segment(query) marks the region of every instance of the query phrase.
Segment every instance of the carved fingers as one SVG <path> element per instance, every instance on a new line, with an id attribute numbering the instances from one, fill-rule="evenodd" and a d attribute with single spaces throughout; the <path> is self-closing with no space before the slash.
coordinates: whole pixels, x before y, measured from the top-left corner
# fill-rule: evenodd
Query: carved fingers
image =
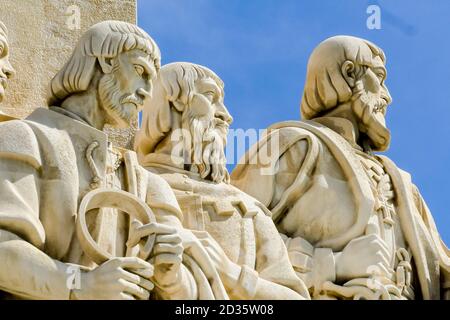
<path id="1" fill-rule="evenodd" d="M 132 222 L 132 226 L 130 229 L 129 240 L 128 238 L 127 245 L 128 247 L 132 247 L 136 245 L 144 238 L 149 236 L 153 234 L 161 235 L 165 234 L 172 235 L 177 234 L 177 230 L 174 228 L 163 224 L 157 223 L 151 223 L 143 225 L 136 220 Z"/>
<path id="2" fill-rule="evenodd" d="M 122 290 L 121 295 L 126 296 L 136 297 L 137 299 L 144 300 L 148 300 L 150 295 L 148 291 L 141 287 L 131 282 L 127 281 L 123 279 L 119 279 L 118 281 L 121 286 L 122 286 Z"/>
<path id="3" fill-rule="evenodd" d="M 390 266 L 390 256 L 388 248 L 382 239 L 377 234 L 373 234 L 354 239 L 346 246 L 341 254 L 336 257 L 336 265 L 337 277 L 342 280 L 348 280 L 360 277 L 369 277 L 374 275 L 387 277 L 389 278 L 393 272 Z"/>
<path id="4" fill-rule="evenodd" d="M 166 264 L 171 266 L 176 265 L 180 265 L 182 261 L 183 247 L 181 243 L 181 239 L 177 236 L 172 236 L 174 237 L 166 238 L 162 239 L 157 237 L 157 243 L 154 248 L 154 265 Z"/>
<path id="5" fill-rule="evenodd" d="M 196 235 L 207 252 L 209 256 L 215 265 L 220 274 L 229 275 L 232 270 L 236 269 L 236 264 L 231 261 L 226 254 L 218 242 L 207 232 L 195 232 Z"/>
<path id="6" fill-rule="evenodd" d="M 153 267 L 150 263 L 135 257 L 125 257 L 123 258 L 114 258 L 104 263 L 93 270 L 86 273 L 82 274 L 80 288 L 73 290 L 73 295 L 75 299 L 92 299 L 121 300 L 140 299 L 145 300 L 149 298 L 150 292 L 154 287 L 153 283 L 147 279 L 153 276 Z"/>
<path id="7" fill-rule="evenodd" d="M 130 230 L 129 239 L 127 243 L 127 247 L 132 247 L 140 243 L 145 238 L 152 235 L 155 235 L 155 244 L 152 251 L 150 262 L 154 265 L 155 269 L 153 280 L 160 286 L 165 286 L 172 283 L 176 280 L 182 261 L 183 249 L 182 239 L 177 229 L 164 224 L 156 223 L 151 223 L 144 225 L 136 221 L 134 221 Z"/>
<path id="8" fill-rule="evenodd" d="M 129 282 L 139 286 L 149 291 L 153 290 L 154 286 L 152 282 L 148 280 L 144 277 L 134 274 L 123 269 L 118 269 L 120 270 L 122 279 Z"/>

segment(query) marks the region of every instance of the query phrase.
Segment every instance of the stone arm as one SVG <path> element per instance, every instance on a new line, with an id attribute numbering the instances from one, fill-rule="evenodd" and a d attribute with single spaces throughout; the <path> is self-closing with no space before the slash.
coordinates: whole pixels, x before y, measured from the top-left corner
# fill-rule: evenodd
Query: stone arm
<path id="1" fill-rule="evenodd" d="M 322 292 L 324 282 L 336 282 L 336 259 L 340 253 L 334 253 L 330 248 L 316 248 L 303 238 L 299 237 L 290 238 L 283 234 L 281 234 L 287 248 L 290 261 L 298 277 L 303 280 L 313 298 L 317 297 Z"/>
<path id="2" fill-rule="evenodd" d="M 40 197 L 39 171 L 25 159 L 15 159 L 2 158 L 0 162 L 0 255 L 2 263 L 0 267 L 0 290 L 4 291 L 15 296 L 28 299 L 55 299 L 62 300 L 71 298 L 71 284 L 70 280 L 73 273 L 74 264 L 64 263 L 53 258 L 44 252 L 46 238 L 44 228 L 39 219 Z M 162 287 L 155 286 L 154 297 L 161 299 L 197 299 L 197 290 L 191 274 L 183 264 L 172 284 Z M 174 209 L 154 200 L 151 204 L 157 218 L 157 222 L 181 228 L 181 224 L 177 216 L 173 214 Z M 82 266 L 76 266 L 81 270 L 86 269 Z"/>
<path id="3" fill-rule="evenodd" d="M 296 237 L 290 238 L 285 234 L 281 233 L 288 251 L 288 255 L 291 263 L 298 277 L 301 278 L 307 287 L 312 297 L 318 296 L 322 290 L 322 286 L 326 281 L 336 282 L 336 259 L 342 253 L 335 253 L 329 248 L 315 248 L 308 240 L 301 237 Z M 285 152 L 281 156 L 279 160 L 277 173 L 274 176 L 274 192 L 270 207 L 277 206 L 283 195 L 295 182 L 298 176 L 302 174 L 306 176 L 311 172 L 302 172 L 303 164 L 308 153 L 309 144 L 307 140 L 303 139 L 295 143 Z M 285 233 L 291 234 L 297 231 L 298 226 L 291 226 L 292 230 L 281 230 Z M 296 199 L 300 198 L 302 194 L 297 194 Z"/>
<path id="4" fill-rule="evenodd" d="M 256 244 L 256 260 L 255 271 L 250 272 L 242 269 L 240 281 L 251 299 L 285 299 L 289 300 L 298 299 L 309 299 L 309 293 L 304 283 L 296 276 L 295 272 L 291 266 L 285 246 L 269 216 L 261 214 L 254 218 Z M 247 279 L 245 279 L 246 273 L 248 273 Z"/>
<path id="5" fill-rule="evenodd" d="M 283 218 L 288 213 L 294 202 L 302 196 L 303 185 L 307 187 L 309 177 L 313 174 L 316 162 L 315 155 L 309 151 L 315 141 L 290 128 L 281 129 L 278 136 L 281 145 L 289 145 L 287 149 L 280 153 L 272 162 L 277 162 L 275 171 L 273 175 L 261 174 L 259 162 L 254 160 L 250 164 L 240 165 L 240 169 L 232 173 L 232 183 L 239 188 L 259 200 L 273 212 L 275 221 L 287 248 L 289 259 L 298 277 L 303 280 L 313 298 L 319 295 L 325 282 L 337 283 L 342 281 L 337 264 L 342 256 L 342 252 L 335 252 L 330 248 L 315 248 L 308 239 L 292 236 L 298 233 L 299 226 L 292 224 L 282 224 Z M 313 165 L 303 165 L 307 162 Z"/>
<path id="6" fill-rule="evenodd" d="M 210 236 L 208 232 L 200 231 L 194 232 L 204 245 L 209 255 L 214 261 L 215 266 L 219 272 L 222 280 L 227 289 L 229 298 L 236 300 L 294 300 L 309 299 L 309 292 L 304 284 L 296 275 L 289 261 L 285 246 L 276 229 L 270 217 L 260 212 L 253 218 L 254 227 L 255 247 L 250 246 L 245 249 L 255 251 L 255 265 L 239 264 L 230 260 L 218 243 Z"/>
<path id="7" fill-rule="evenodd" d="M 0 253 L 1 260 L 0 269 L 0 289 L 16 296 L 29 299 L 69 299 L 70 291 L 66 281 L 70 275 L 69 265 L 52 258 L 42 251 L 45 241 L 45 233 L 42 225 L 39 220 L 39 198 L 38 171 L 26 162 L 2 158 L 0 162 Z"/>
<path id="8" fill-rule="evenodd" d="M 424 223 L 429 231 L 439 257 L 439 263 L 441 278 L 441 295 L 442 299 L 446 300 L 450 300 L 450 251 L 446 245 L 443 241 L 440 236 L 433 218 L 431 213 L 427 205 L 416 186 L 412 184 L 412 190 L 414 198 L 414 201 Z"/>
<path id="9" fill-rule="evenodd" d="M 185 264 L 181 264 L 179 272 L 172 282 L 163 286 L 159 285 L 156 285 L 154 291 L 154 298 L 165 300 L 194 300 L 198 299 L 198 292 L 196 282 L 190 271 Z M 182 229 L 182 227 L 179 219 L 168 211 L 161 209 L 153 209 L 157 218 L 157 222 L 174 227 L 178 229 Z"/>
<path id="10" fill-rule="evenodd" d="M 289 223 L 283 223 L 283 213 L 278 218 L 278 227 L 287 248 L 290 261 L 298 277 L 302 279 L 314 299 L 326 296 L 328 291 L 338 290 L 337 294 L 348 294 L 341 290 L 347 281 L 358 278 L 365 278 L 369 276 L 367 265 L 371 264 L 379 248 L 379 240 L 373 235 L 363 235 L 350 241 L 341 251 L 334 251 L 330 248 L 315 247 L 312 240 L 295 235 L 302 234 L 302 226 Z M 301 139 L 289 147 L 279 158 L 278 169 L 274 177 L 274 191 L 269 207 L 274 213 L 281 212 L 289 213 L 294 201 L 301 198 L 302 194 L 301 190 L 307 189 L 309 177 L 314 173 L 316 160 L 309 150 L 312 146 L 313 140 Z M 286 198 L 286 193 L 293 194 L 291 202 L 286 201 L 280 205 L 284 198 Z M 306 189 L 296 188 L 302 184 Z M 314 165 L 305 165 L 306 161 Z M 352 295 L 355 290 L 348 290 Z"/>
<path id="11" fill-rule="evenodd" d="M 183 233 L 183 227 L 181 222 L 183 215 L 173 192 L 167 182 L 158 176 L 150 173 L 147 192 L 147 202 L 155 214 L 158 223 L 164 224 L 175 228 Z M 180 269 L 178 273 L 171 282 L 164 285 L 156 285 L 153 294 L 154 299 L 171 300 L 193 300 L 198 299 L 198 292 L 196 282 L 192 274 L 185 264 L 181 264 Z"/>

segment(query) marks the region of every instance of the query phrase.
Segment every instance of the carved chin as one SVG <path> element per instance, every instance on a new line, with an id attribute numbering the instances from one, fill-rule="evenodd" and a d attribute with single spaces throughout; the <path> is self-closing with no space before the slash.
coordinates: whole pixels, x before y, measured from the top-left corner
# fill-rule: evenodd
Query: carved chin
<path id="1" fill-rule="evenodd" d="M 383 151 L 387 150 L 390 144 L 391 135 L 390 130 L 386 127 L 385 123 L 384 116 L 380 114 L 379 116 L 374 115 L 371 120 L 369 124 L 366 125 L 366 134 L 370 139 L 372 143 L 374 151 Z M 382 119 L 379 118 L 382 117 Z"/>
<path id="2" fill-rule="evenodd" d="M 375 151 L 385 151 L 389 147 L 390 141 L 390 132 L 387 128 L 384 113 L 379 109 L 383 107 L 384 101 L 370 95 L 370 94 L 360 96 L 359 99 L 355 100 L 352 106 L 353 111 L 359 121 L 359 128 L 361 132 L 365 133 L 370 140 L 371 148 Z"/>
<path id="3" fill-rule="evenodd" d="M 133 119 L 137 117 L 137 106 L 134 104 L 130 103 L 126 103 L 124 104 L 120 104 L 114 108 L 114 109 L 117 125 L 122 128 L 125 128 L 130 126 Z"/>

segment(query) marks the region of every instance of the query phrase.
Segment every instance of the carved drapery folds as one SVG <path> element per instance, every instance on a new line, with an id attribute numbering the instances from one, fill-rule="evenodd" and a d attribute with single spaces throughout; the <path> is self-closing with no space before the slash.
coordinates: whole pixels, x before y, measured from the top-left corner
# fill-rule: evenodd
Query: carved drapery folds
<path id="1" fill-rule="evenodd" d="M 129 22 L 107 20 L 87 27 L 68 59 L 51 75 L 49 101 L 20 120 L 0 112 L 0 298 L 53 299 L 431 299 L 450 299 L 450 253 L 439 237 L 432 215 L 409 174 L 399 168 L 388 158 L 373 152 L 387 150 L 391 137 L 384 118 L 391 100 L 386 84 L 386 59 L 383 50 L 367 40 L 348 36 L 332 37 L 319 44 L 310 57 L 301 108 L 303 120 L 272 124 L 263 138 L 250 149 L 231 174 L 227 170 L 225 152 L 228 131 L 233 119 L 224 102 L 224 83 L 214 71 L 204 66 L 186 62 L 177 62 L 161 66 L 161 53 L 156 43 L 144 30 Z M 6 28 L 0 21 L 0 103 L 13 92 L 5 89 L 15 71 L 9 60 L 11 49 Z M 129 142 L 118 147 L 103 130 L 109 127 L 130 131 L 142 109 L 142 125 L 131 146 Z M 271 144 L 279 147 L 268 158 L 264 151 Z"/>

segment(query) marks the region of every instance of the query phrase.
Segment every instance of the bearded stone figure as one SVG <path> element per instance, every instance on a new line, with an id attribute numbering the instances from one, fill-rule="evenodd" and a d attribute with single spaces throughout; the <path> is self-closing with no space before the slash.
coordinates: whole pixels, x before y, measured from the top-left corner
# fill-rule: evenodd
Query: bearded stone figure
<path id="1" fill-rule="evenodd" d="M 0 20 L 0 103 L 2 102 L 5 96 L 5 90 L 7 87 L 7 83 L 10 78 L 15 74 L 15 71 L 11 65 L 9 61 L 9 49 L 7 33 L 7 29 L 4 24 Z M 0 110 L 0 121 L 9 120 L 13 118 L 3 114 Z"/>
<path id="2" fill-rule="evenodd" d="M 213 71 L 205 67 L 190 63 L 172 63 L 162 67 L 155 85 L 153 95 L 144 108 L 142 126 L 136 137 L 135 146 L 140 164 L 150 172 L 155 173 L 167 181 L 174 191 L 183 213 L 183 227 L 192 230 L 193 235 L 200 241 L 207 254 L 205 259 L 211 261 L 213 267 L 218 273 L 221 286 L 226 290 L 222 297 L 234 299 L 300 299 L 309 298 L 308 292 L 302 281 L 297 278 L 289 260 L 285 245 L 279 235 L 266 207 L 255 199 L 229 184 L 229 178 L 224 151 L 228 129 L 232 119 L 224 104 L 224 83 Z M 185 248 L 185 252 L 189 253 L 190 249 Z"/>
<path id="3" fill-rule="evenodd" d="M 152 38 L 137 26 L 120 21 L 105 21 L 93 26 L 81 37 L 70 59 L 51 81 L 50 109 L 38 108 L 24 120 L 13 120 L 0 123 L 0 282 L 0 295 L 5 298 L 48 299 L 102 299 L 197 298 L 196 280 L 181 260 L 183 248 L 180 235 L 182 213 L 173 192 L 164 180 L 140 167 L 134 152 L 113 147 L 102 130 L 105 124 L 121 127 L 129 126 L 151 93 L 154 80 L 160 67 L 160 52 Z M 12 72 L 7 60 L 3 59 L 1 75 L 9 76 Z M 2 35 L 3 58 L 7 57 L 7 48 Z M 139 220 L 136 214 L 148 220 Z"/>
<path id="4" fill-rule="evenodd" d="M 290 259 L 299 277 L 304 279 L 313 299 L 450 299 L 450 252 L 440 238 L 430 211 L 408 173 L 398 168 L 389 158 L 373 152 L 386 150 L 390 142 L 390 132 L 386 126 L 385 117 L 391 98 L 385 84 L 386 77 L 385 56 L 380 48 L 366 40 L 348 36 L 337 36 L 325 40 L 313 51 L 308 64 L 305 87 L 301 104 L 302 121 L 291 121 L 274 124 L 258 144 L 252 147 L 231 175 L 232 184 L 256 198 L 272 211 L 272 217 L 285 240 Z M 278 146 L 276 152 L 264 154 L 264 146 L 273 143 Z"/>

